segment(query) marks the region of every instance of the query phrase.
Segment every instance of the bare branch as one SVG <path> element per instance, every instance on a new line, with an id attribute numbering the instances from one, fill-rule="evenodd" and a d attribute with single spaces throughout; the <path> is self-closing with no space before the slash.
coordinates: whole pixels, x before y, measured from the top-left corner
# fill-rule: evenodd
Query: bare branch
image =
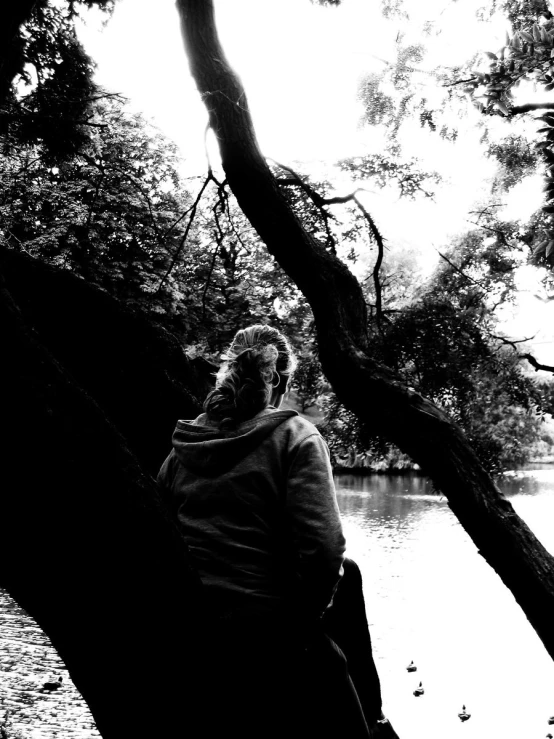
<path id="1" fill-rule="evenodd" d="M 379 326 L 383 317 L 382 302 L 382 288 L 379 275 L 384 256 L 384 240 L 370 214 L 354 192 L 352 198 L 364 216 L 369 226 L 370 232 L 376 243 L 378 248 L 378 255 L 373 270 L 373 276 L 376 298 L 375 306 L 377 325 Z"/>
<path id="2" fill-rule="evenodd" d="M 554 374 L 554 366 L 545 365 L 538 362 L 531 354 L 525 353 L 527 354 L 520 355 L 520 358 L 525 359 L 534 367 L 535 371 L 539 371 L 540 370 L 552 373 Z"/>
<path id="3" fill-rule="evenodd" d="M 183 249 L 196 214 L 197 209 L 204 192 L 211 181 L 215 181 L 211 170 L 211 168 L 190 210 L 190 215 L 182 238 L 170 264 L 165 274 L 161 279 L 155 292 L 157 294 L 161 289 L 164 283 L 168 278 L 176 263 Z"/>
<path id="4" fill-rule="evenodd" d="M 382 286 L 380 282 L 379 275 L 384 256 L 384 240 L 370 214 L 358 198 L 358 193 L 367 191 L 363 188 L 358 188 L 347 195 L 328 198 L 322 196 L 306 182 L 291 168 L 272 159 L 273 162 L 294 176 L 290 178 L 283 178 L 277 181 L 287 185 L 298 185 L 304 190 L 320 210 L 328 227 L 327 218 L 335 218 L 324 209 L 323 205 L 342 204 L 354 202 L 363 215 L 368 224 L 370 232 L 378 247 L 378 256 L 372 273 L 376 294 L 376 302 L 375 307 L 377 323 L 379 324 L 383 317 L 382 302 Z"/>
<path id="5" fill-rule="evenodd" d="M 202 296 L 202 316 L 203 320 L 205 319 L 206 303 L 206 298 L 209 287 L 215 266 L 216 261 L 220 248 L 223 239 L 223 235 L 219 228 L 219 223 L 216 219 L 218 229 L 219 231 L 219 235 L 216 235 L 216 246 L 213 253 L 209 271 L 204 288 Z"/>
<path id="6" fill-rule="evenodd" d="M 518 352 L 517 345 L 531 340 L 535 337 L 530 337 L 519 340 L 510 340 L 504 337 L 491 334 L 491 337 L 499 341 L 503 344 L 509 346 L 517 353 L 518 359 L 525 359 L 534 367 L 535 371 L 540 371 L 538 370 L 549 372 L 554 374 L 554 366 L 546 365 L 541 363 L 530 353 L 521 354 Z"/>
<path id="7" fill-rule="evenodd" d="M 461 269 L 456 265 L 446 256 L 444 254 L 437 250 L 437 252 L 441 258 L 447 262 L 452 268 L 467 280 L 476 285 L 481 290 L 486 293 L 488 292 L 480 283 L 473 278 L 468 275 Z"/>

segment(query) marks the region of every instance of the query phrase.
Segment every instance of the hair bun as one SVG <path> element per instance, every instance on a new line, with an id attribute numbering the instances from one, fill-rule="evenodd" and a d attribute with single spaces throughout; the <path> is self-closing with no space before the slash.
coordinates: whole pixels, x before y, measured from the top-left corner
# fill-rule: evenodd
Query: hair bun
<path id="1" fill-rule="evenodd" d="M 216 376 L 216 386 L 206 399 L 204 407 L 208 416 L 223 425 L 238 423 L 252 417 L 265 408 L 270 403 L 275 384 L 275 375 L 290 375 L 294 369 L 296 362 L 288 340 L 278 330 L 264 324 L 257 324 L 237 332 L 231 345 L 223 357 L 223 362 Z"/>

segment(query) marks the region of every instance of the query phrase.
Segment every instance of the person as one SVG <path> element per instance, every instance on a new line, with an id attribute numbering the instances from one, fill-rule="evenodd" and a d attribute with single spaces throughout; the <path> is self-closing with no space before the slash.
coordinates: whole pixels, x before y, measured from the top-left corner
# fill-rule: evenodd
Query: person
<path id="1" fill-rule="evenodd" d="M 324 624 L 344 572 L 345 544 L 327 446 L 315 426 L 293 410 L 280 408 L 297 361 L 286 337 L 272 326 L 257 324 L 238 331 L 224 356 L 214 387 L 204 402 L 204 412 L 193 421 L 177 421 L 172 450 L 159 471 L 158 484 L 163 496 L 177 517 L 193 563 L 202 582 L 205 599 L 209 703 L 214 711 L 206 711 L 206 736 L 278 737 L 343 736 L 356 739 L 370 736 L 361 703 L 352 682 L 343 652 L 325 632 Z M 341 632 L 340 619 L 327 617 L 333 631 Z M 378 705 L 374 707 L 380 717 L 380 694 L 375 670 Z"/>

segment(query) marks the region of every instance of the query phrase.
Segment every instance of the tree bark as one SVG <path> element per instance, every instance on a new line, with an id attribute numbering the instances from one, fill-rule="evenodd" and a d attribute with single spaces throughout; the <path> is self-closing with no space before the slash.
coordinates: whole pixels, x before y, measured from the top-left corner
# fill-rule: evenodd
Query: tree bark
<path id="1" fill-rule="evenodd" d="M 121 308 L 110 296 L 68 273 L 41 265 L 28 257 L 7 252 L 1 259 L 6 280 L 0 285 L 0 315 L 2 358 L 0 365 L 0 447 L 2 451 L 0 509 L 0 584 L 37 620 L 68 667 L 71 677 L 89 706 L 104 739 L 199 736 L 208 708 L 202 697 L 208 695 L 203 678 L 202 631 L 198 619 L 202 601 L 200 583 L 191 569 L 182 537 L 159 503 L 152 477 L 143 471 L 135 452 L 145 460 L 145 467 L 155 470 L 169 450 L 171 431 L 177 416 L 197 412 L 193 396 L 183 390 L 177 371 L 192 385 L 191 371 L 172 340 Z M 128 431 L 126 440 L 112 424 L 114 418 Z M 8 287 L 16 294 L 23 310 L 17 308 Z M 88 394 L 98 395 L 102 408 Z"/>
<path id="2" fill-rule="evenodd" d="M 483 556 L 512 592 L 550 654 L 554 659 L 554 631 L 551 626 L 551 615 L 554 609 L 554 560 L 504 498 L 481 465 L 458 427 L 437 407 L 405 385 L 386 367 L 376 362 L 368 353 L 366 308 L 360 285 L 345 265 L 308 234 L 287 203 L 258 146 L 243 86 L 227 62 L 217 35 L 212 0 L 177 0 L 185 46 L 191 71 L 209 114 L 210 124 L 217 138 L 225 174 L 240 206 L 272 254 L 310 302 L 316 323 L 320 358 L 324 371 L 340 401 L 376 432 L 388 438 L 417 461 L 447 498 L 449 505 Z"/>

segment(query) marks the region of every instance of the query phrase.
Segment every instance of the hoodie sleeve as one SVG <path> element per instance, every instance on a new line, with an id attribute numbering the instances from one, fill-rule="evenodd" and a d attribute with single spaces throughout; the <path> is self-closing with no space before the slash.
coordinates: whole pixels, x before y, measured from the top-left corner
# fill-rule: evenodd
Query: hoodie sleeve
<path id="1" fill-rule="evenodd" d="M 345 549 L 345 544 L 327 447 L 319 433 L 315 432 L 302 440 L 294 450 L 287 482 L 286 511 L 287 521 L 297 555 L 302 591 L 308 612 L 320 616 L 330 603 L 341 576 Z"/>
<path id="2" fill-rule="evenodd" d="M 157 476 L 156 480 L 158 491 L 164 503 L 171 504 L 172 496 L 171 486 L 174 478 L 174 452 L 172 451 L 165 460 Z"/>

